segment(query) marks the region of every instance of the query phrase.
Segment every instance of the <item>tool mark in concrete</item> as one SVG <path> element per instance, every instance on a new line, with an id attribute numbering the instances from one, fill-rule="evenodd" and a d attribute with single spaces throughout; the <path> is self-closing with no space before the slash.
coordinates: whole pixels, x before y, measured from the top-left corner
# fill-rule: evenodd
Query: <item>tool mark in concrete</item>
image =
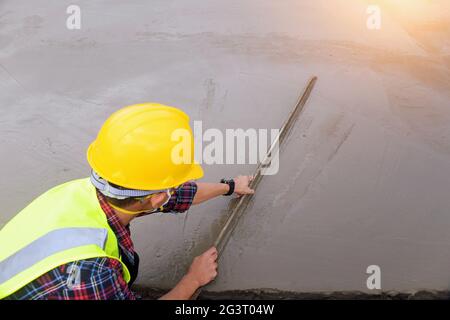
<path id="1" fill-rule="evenodd" d="M 42 23 L 43 25 L 44 20 L 41 16 L 37 15 L 32 15 L 24 18 L 23 20 L 25 28 L 30 30 L 34 29 L 38 29 L 42 28 Z"/>
<path id="2" fill-rule="evenodd" d="M 381 179 L 386 176 L 385 175 L 384 173 L 386 162 L 386 156 L 390 147 L 391 144 L 389 140 L 386 140 L 384 144 L 382 153 L 381 160 L 379 163 L 378 173 L 376 177 L 376 181 L 375 186 L 376 189 L 380 189 L 380 187 L 382 187 Z"/>
<path id="3" fill-rule="evenodd" d="M 215 79 L 208 78 L 210 79 L 205 80 L 204 85 L 206 93 L 206 96 L 204 100 L 203 104 L 206 109 L 206 110 L 210 110 L 214 104 L 214 102 L 216 91 L 216 84 L 214 80 Z"/>
<path id="4" fill-rule="evenodd" d="M 45 141 L 47 145 L 50 152 L 51 153 L 54 155 L 56 154 L 56 152 L 53 147 L 53 143 L 50 137 L 46 137 L 48 138 L 45 138 Z"/>
<path id="5" fill-rule="evenodd" d="M 26 92 L 24 93 L 28 93 L 27 89 L 12 75 L 4 65 L 0 63 L 0 66 L 4 71 L 18 86 Z"/>
<path id="6" fill-rule="evenodd" d="M 187 222 L 189 213 L 187 212 L 183 213 L 184 215 L 183 220 L 182 233 L 183 239 L 185 235 L 185 229 Z"/>
<path id="7" fill-rule="evenodd" d="M 224 111 L 228 95 L 228 89 L 226 89 L 224 95 L 222 96 L 220 105 L 219 109 L 221 112 Z"/>
<path id="8" fill-rule="evenodd" d="M 352 124 L 344 133 L 341 138 L 338 142 L 336 146 L 327 158 L 326 162 L 324 164 L 320 165 L 319 170 L 313 175 L 314 176 L 307 181 L 309 181 L 306 185 L 303 191 L 299 194 L 299 199 L 301 199 L 306 195 L 307 195 L 310 190 L 310 189 L 317 179 L 329 165 L 339 152 L 339 151 L 348 139 L 352 132 L 356 124 Z"/>
<path id="9" fill-rule="evenodd" d="M 341 148 L 343 145 L 347 140 L 351 134 L 356 124 L 354 122 L 344 133 L 341 139 L 338 143 L 335 149 L 329 157 L 328 156 L 327 163 L 331 162 L 338 153 Z"/>

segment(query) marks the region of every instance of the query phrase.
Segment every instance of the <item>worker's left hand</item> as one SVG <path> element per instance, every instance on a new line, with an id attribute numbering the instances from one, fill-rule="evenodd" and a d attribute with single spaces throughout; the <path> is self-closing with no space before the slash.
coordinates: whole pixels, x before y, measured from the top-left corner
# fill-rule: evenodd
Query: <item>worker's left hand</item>
<path id="1" fill-rule="evenodd" d="M 253 180 L 253 176 L 246 176 L 240 175 L 233 179 L 235 183 L 235 188 L 234 193 L 238 196 L 236 197 L 240 197 L 243 195 L 250 194 L 254 194 L 254 190 L 249 187 L 249 183 Z"/>

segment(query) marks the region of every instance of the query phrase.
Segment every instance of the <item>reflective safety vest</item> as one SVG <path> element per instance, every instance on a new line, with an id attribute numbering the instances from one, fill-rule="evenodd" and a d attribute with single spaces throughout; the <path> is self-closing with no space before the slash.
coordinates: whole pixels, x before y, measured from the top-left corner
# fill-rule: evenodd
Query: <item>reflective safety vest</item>
<path id="1" fill-rule="evenodd" d="M 61 265 L 78 260 L 88 259 L 98 257 L 109 257 L 121 261 L 116 236 L 108 224 L 106 215 L 101 208 L 96 195 L 96 190 L 88 179 L 81 179 L 65 183 L 48 191 L 36 199 L 6 224 L 0 231 L 0 299 L 8 296 L 47 272 Z M 128 282 L 131 278 L 127 267 L 122 263 L 124 280 Z"/>

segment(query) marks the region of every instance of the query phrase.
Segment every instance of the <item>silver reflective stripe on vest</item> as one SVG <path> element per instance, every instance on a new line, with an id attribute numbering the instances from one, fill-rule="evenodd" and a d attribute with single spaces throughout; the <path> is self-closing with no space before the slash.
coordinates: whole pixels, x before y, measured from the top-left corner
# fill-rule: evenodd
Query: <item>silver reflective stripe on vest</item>
<path id="1" fill-rule="evenodd" d="M 107 237 L 107 229 L 99 228 L 84 228 L 67 228 L 54 230 L 37 239 L 28 245 L 7 258 L 0 262 L 0 284 L 10 279 L 21 272 L 31 267 L 35 264 L 52 255 L 63 251 L 81 246 L 90 245 L 95 245 L 104 249 Z"/>

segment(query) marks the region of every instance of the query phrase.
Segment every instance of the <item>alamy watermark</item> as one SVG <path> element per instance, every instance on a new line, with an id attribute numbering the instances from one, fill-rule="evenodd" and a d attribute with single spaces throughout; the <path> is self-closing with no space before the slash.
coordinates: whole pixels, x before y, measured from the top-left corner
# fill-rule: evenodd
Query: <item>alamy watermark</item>
<path id="1" fill-rule="evenodd" d="M 191 132 L 185 129 L 177 129 L 172 132 L 171 140 L 176 142 L 175 146 L 172 150 L 172 161 L 176 164 L 186 164 L 191 162 L 193 149 L 194 151 L 194 158 L 197 163 L 210 165 L 215 164 L 255 164 L 262 163 L 261 175 L 275 175 L 279 169 L 279 152 L 278 143 L 279 129 L 258 129 L 250 128 L 245 130 L 240 128 L 234 129 L 225 129 L 224 132 L 216 128 L 209 128 L 203 131 L 203 125 L 202 121 L 194 121 L 193 129 L 195 149 L 191 144 Z"/>
<path id="2" fill-rule="evenodd" d="M 66 25 L 67 29 L 72 30 L 77 30 L 81 29 L 81 10 L 79 6 L 77 5 L 71 5 L 67 7 L 66 12 L 69 15 L 66 20 Z"/>
<path id="3" fill-rule="evenodd" d="M 367 28 L 370 30 L 380 30 L 381 28 L 381 8 L 377 5 L 371 5 L 367 8 L 366 12 L 368 16 L 366 23 Z"/>
<path id="4" fill-rule="evenodd" d="M 366 272 L 366 273 L 370 275 L 367 279 L 366 281 L 366 285 L 369 290 L 381 290 L 381 268 L 377 265 L 371 265 L 367 267 Z"/>

